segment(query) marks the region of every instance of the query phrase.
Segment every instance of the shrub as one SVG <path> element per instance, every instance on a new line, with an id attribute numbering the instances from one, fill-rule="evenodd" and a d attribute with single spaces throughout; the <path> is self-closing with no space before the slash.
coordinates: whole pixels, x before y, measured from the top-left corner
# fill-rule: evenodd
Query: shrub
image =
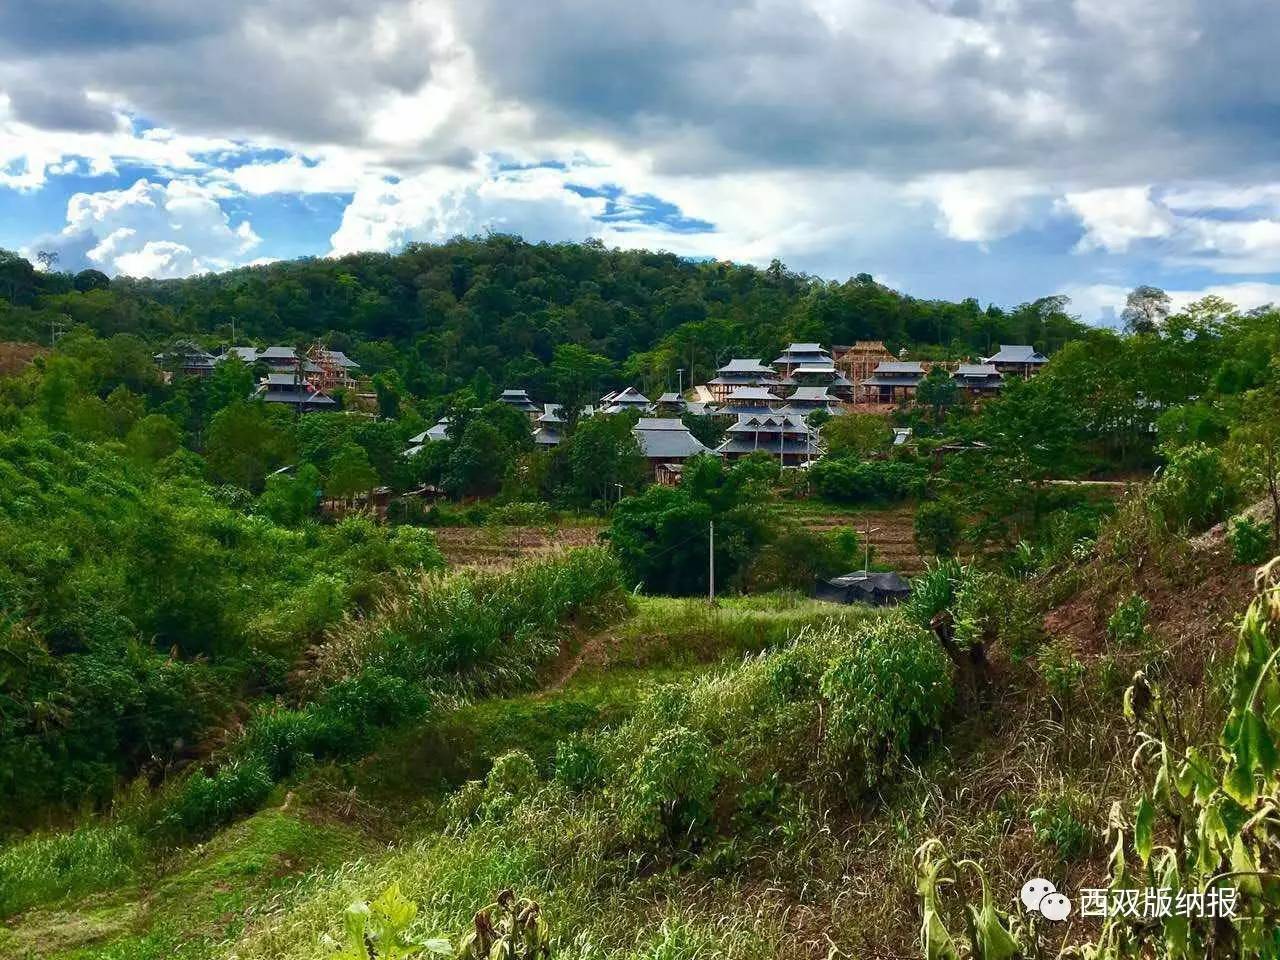
<path id="1" fill-rule="evenodd" d="M 1086 673 L 1086 667 L 1076 656 L 1069 644 L 1060 641 L 1048 647 L 1041 654 L 1037 667 L 1040 676 L 1059 705 L 1064 707 L 1073 701 L 1080 689 Z"/>
<path id="2" fill-rule="evenodd" d="M 815 463 L 809 471 L 809 476 L 814 488 L 824 497 L 835 501 L 851 503 L 892 502 L 919 495 L 925 484 L 926 474 L 925 468 L 917 464 L 901 461 L 863 461 L 850 458 L 823 459 Z"/>
<path id="3" fill-rule="evenodd" d="M 1174 452 L 1151 493 L 1152 503 L 1168 529 L 1177 531 L 1200 532 L 1222 519 L 1239 500 L 1239 491 L 1236 479 L 1217 450 L 1198 443 L 1181 448 Z"/>
<path id="4" fill-rule="evenodd" d="M 169 839 L 181 839 L 205 836 L 236 818 L 257 809 L 273 788 L 273 781 L 266 766 L 259 760 L 231 761 L 222 766 L 211 777 L 200 770 L 186 780 L 167 804 L 157 824 L 158 831 Z"/>
<path id="5" fill-rule="evenodd" d="M 909 620 L 923 628 L 928 628 L 934 616 L 950 607 L 954 601 L 958 584 L 967 573 L 967 569 L 952 558 L 926 564 L 925 572 L 912 579 L 912 590 L 910 598 L 903 608 Z"/>
<path id="6" fill-rule="evenodd" d="M 952 501 L 943 499 L 935 501 L 926 501 L 919 506 L 915 516 L 914 525 L 916 542 L 924 549 L 937 556 L 953 556 L 959 543 L 962 529 L 962 522 L 959 507 Z"/>
<path id="7" fill-rule="evenodd" d="M 671 841 L 694 832 L 711 817 L 713 797 L 719 778 L 713 750 L 705 735 L 683 726 L 675 726 L 659 733 L 640 753 L 617 792 L 622 821 L 632 834 L 646 839 Z"/>
<path id="8" fill-rule="evenodd" d="M 1108 620 L 1107 627 L 1108 636 L 1119 645 L 1129 647 L 1139 646 L 1147 639 L 1148 631 L 1146 620 L 1148 609 L 1148 602 L 1135 592 L 1119 602 Z"/>
<path id="9" fill-rule="evenodd" d="M 821 534 L 798 526 L 780 533 L 755 556 L 744 574 L 744 584 L 751 594 L 791 588 L 809 595 L 816 580 L 832 577 L 860 567 L 864 558 L 859 554 L 857 534 L 848 528 Z"/>
<path id="10" fill-rule="evenodd" d="M 1260 565 L 1270 558 L 1272 551 L 1271 530 L 1265 522 L 1241 515 L 1232 518 L 1228 529 L 1227 538 L 1232 550 L 1233 561 L 1239 564 Z"/>
<path id="11" fill-rule="evenodd" d="M 489 512 L 485 522 L 494 525 L 536 526 L 550 526 L 554 521 L 554 516 L 549 505 L 544 502 L 513 502 L 493 507 Z"/>
<path id="12" fill-rule="evenodd" d="M 559 741 L 557 745 L 554 766 L 554 779 L 576 793 L 597 785 L 602 779 L 602 759 L 598 750 L 590 738 L 575 734 L 567 739 Z"/>
<path id="13" fill-rule="evenodd" d="M 1029 812 L 1037 843 L 1052 855 L 1064 861 L 1076 863 L 1091 854 L 1096 839 L 1094 830 L 1087 824 L 1084 799 L 1071 793 L 1061 792 L 1050 797 Z"/>
<path id="14" fill-rule="evenodd" d="M 953 695 L 949 663 L 933 637 L 898 615 L 874 619 L 856 634 L 852 650 L 837 657 L 821 676 L 820 690 L 829 707 L 828 742 L 837 753 L 859 763 L 868 785 L 907 754 L 911 745 L 937 726 Z"/>

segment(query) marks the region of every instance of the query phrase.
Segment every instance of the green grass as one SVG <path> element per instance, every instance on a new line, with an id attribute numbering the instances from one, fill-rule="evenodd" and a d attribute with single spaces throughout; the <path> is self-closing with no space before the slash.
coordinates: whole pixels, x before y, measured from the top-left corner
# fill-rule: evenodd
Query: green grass
<path id="1" fill-rule="evenodd" d="M 40 903 L 54 902 L 106 886 L 127 884 L 135 878 L 142 855 L 141 843 L 134 827 L 125 824 L 86 825 L 72 832 L 59 835 L 34 835 L 0 851 L 0 917 L 9 916 Z"/>
<path id="2" fill-rule="evenodd" d="M 635 615 L 615 629 L 607 653 L 610 666 L 652 667 L 659 666 L 687 666 L 732 658 L 777 646 L 807 627 L 812 628 L 836 619 L 851 623 L 876 614 L 871 608 L 847 607 L 809 599 L 792 593 L 782 592 L 757 596 L 721 599 L 714 608 L 701 599 L 649 597 L 640 598 Z"/>
<path id="3" fill-rule="evenodd" d="M 465 781 L 485 775 L 494 757 L 519 747 L 531 756 L 544 774 L 549 774 L 557 743 L 573 734 L 612 725 L 627 719 L 649 689 L 687 674 L 686 669 L 668 668 L 642 670 L 625 668 L 604 672 L 594 671 L 576 676 L 560 690 L 478 701 L 459 707 L 435 723 L 405 733 L 387 742 L 377 754 L 345 772 L 344 784 L 355 788 L 359 796 L 376 804 L 432 809 L 434 802 Z"/>
<path id="4" fill-rule="evenodd" d="M 167 865 L 163 876 L 104 893 L 76 905 L 75 909 L 46 907 L 26 915 L 18 928 L 0 936 L 0 957 L 143 960 L 217 956 L 217 945 L 240 935 L 247 921 L 265 908 L 279 907 L 308 891 L 311 872 L 359 857 L 371 847 L 353 828 L 307 818 L 300 813 L 275 809 L 261 812 L 219 834 L 211 843 L 181 853 Z"/>

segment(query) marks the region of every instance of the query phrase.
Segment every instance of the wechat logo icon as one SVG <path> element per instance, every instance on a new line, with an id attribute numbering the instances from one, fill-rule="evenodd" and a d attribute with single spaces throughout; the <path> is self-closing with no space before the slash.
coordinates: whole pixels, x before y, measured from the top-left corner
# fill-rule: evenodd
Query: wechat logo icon
<path id="1" fill-rule="evenodd" d="M 1052 882 L 1042 878 L 1034 878 L 1024 883 L 1020 894 L 1022 902 L 1029 912 L 1038 913 L 1051 922 L 1060 922 L 1066 919 L 1071 911 L 1071 902 L 1066 896 L 1058 892 Z"/>

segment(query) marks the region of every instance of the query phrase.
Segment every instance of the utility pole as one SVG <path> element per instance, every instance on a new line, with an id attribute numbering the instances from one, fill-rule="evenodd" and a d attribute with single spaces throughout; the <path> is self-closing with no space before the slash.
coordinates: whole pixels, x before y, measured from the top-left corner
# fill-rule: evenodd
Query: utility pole
<path id="1" fill-rule="evenodd" d="M 683 396 L 683 376 L 684 368 L 677 368 L 678 378 L 678 396 Z"/>
<path id="2" fill-rule="evenodd" d="M 869 574 L 869 559 L 871 551 L 871 535 L 882 528 L 871 528 L 869 516 L 867 520 L 867 525 L 864 532 L 864 563 L 863 574 Z"/>
<path id="3" fill-rule="evenodd" d="M 51 331 L 51 340 L 50 344 L 51 348 L 56 347 L 57 339 L 66 332 L 67 323 L 71 320 L 70 316 L 63 314 L 57 319 L 51 319 L 50 323 Z"/>
<path id="4" fill-rule="evenodd" d="M 709 603 L 714 605 L 715 601 L 714 576 L 715 576 L 714 555 L 714 521 L 709 521 Z"/>

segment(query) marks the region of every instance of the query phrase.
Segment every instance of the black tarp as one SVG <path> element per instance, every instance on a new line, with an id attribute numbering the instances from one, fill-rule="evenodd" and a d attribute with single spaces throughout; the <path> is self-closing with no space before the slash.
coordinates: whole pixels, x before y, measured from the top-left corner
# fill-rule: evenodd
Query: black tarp
<path id="1" fill-rule="evenodd" d="M 814 595 L 818 599 L 847 604 L 862 603 L 879 606 L 893 605 L 909 598 L 911 590 L 909 583 L 895 572 L 869 572 L 859 571 L 839 577 L 816 582 Z"/>

